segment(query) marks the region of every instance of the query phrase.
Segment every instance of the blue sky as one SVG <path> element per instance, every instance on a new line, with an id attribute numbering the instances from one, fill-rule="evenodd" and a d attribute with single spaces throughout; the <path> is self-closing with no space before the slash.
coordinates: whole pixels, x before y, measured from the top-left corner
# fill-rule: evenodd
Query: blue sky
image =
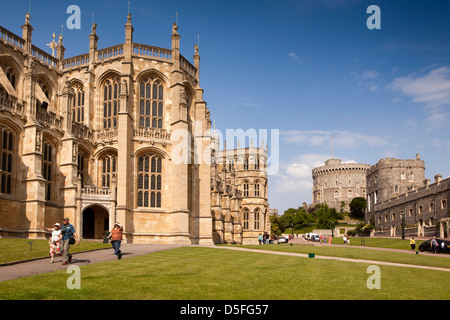
<path id="1" fill-rule="evenodd" d="M 311 170 L 332 156 L 332 135 L 334 139 L 334 157 L 347 161 L 372 164 L 385 157 L 414 158 L 418 152 L 426 165 L 426 177 L 434 181 L 434 174 L 441 173 L 444 179 L 450 176 L 450 107 L 450 21 L 448 17 L 449 1 L 401 0 L 392 1 L 340 0 L 258 1 L 254 0 L 143 1 L 131 0 L 131 8 L 135 42 L 170 48 L 171 25 L 175 20 L 177 11 L 182 54 L 192 61 L 194 46 L 200 36 L 201 84 L 216 127 L 223 132 L 227 129 L 278 129 L 280 133 L 279 150 L 280 167 L 277 173 L 269 177 L 269 205 L 282 211 L 311 201 Z M 124 28 L 127 12 L 127 0 L 63 1 L 32 0 L 31 5 L 31 22 L 34 29 L 33 44 L 48 52 L 52 32 L 59 34 L 63 24 L 66 58 L 88 52 L 89 36 L 93 11 L 99 37 L 99 49 L 124 42 Z M 0 25 L 19 35 L 30 1 L 20 1 L 3 2 L 0 17 Z M 81 30 L 68 30 L 66 9 L 73 3 L 81 8 Z M 366 26 L 368 5 L 378 5 L 381 11 L 381 30 L 369 30 Z"/>

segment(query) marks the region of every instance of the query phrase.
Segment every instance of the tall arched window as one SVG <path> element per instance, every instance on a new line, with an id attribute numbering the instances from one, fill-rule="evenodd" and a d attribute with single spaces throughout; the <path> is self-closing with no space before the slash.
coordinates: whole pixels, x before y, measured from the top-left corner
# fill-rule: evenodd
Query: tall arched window
<path id="1" fill-rule="evenodd" d="M 254 216 L 254 230 L 259 230 L 260 228 L 260 213 L 259 209 L 255 209 Z"/>
<path id="2" fill-rule="evenodd" d="M 114 128 L 118 126 L 118 111 L 120 107 L 120 100 L 119 96 L 120 90 L 120 82 L 118 78 L 114 78 L 106 81 L 103 87 L 103 128 L 106 129 Z"/>
<path id="3" fill-rule="evenodd" d="M 161 208 L 162 204 L 161 196 L 162 194 L 162 158 L 153 154 L 144 154 L 138 158 L 138 193 L 137 206 L 142 207 Z"/>
<path id="4" fill-rule="evenodd" d="M 249 213 L 248 209 L 245 208 L 243 212 L 243 229 L 248 229 L 249 227 Z"/>
<path id="5" fill-rule="evenodd" d="M 13 172 L 15 170 L 13 161 L 14 155 L 17 151 L 15 147 L 15 137 L 13 133 L 9 130 L 5 128 L 0 128 L 0 170 L 0 193 L 12 194 Z"/>
<path id="6" fill-rule="evenodd" d="M 42 171 L 43 177 L 46 180 L 45 185 L 45 200 L 50 201 L 53 196 L 52 191 L 53 193 L 53 178 L 54 172 L 53 168 L 54 168 L 53 164 L 55 159 L 55 149 L 51 143 L 47 140 L 43 140 L 43 161 L 42 163 L 43 167 Z"/>
<path id="7" fill-rule="evenodd" d="M 260 182 L 258 179 L 255 183 L 254 188 L 255 197 L 259 197 L 260 195 Z"/>
<path id="8" fill-rule="evenodd" d="M 72 109 L 72 120 L 75 122 L 80 123 L 84 123 L 84 109 L 85 97 L 84 88 L 80 85 L 76 85 L 73 87 L 74 93 L 74 95 Z"/>
<path id="9" fill-rule="evenodd" d="M 140 96 L 139 119 L 139 126 L 146 129 L 151 128 L 163 128 L 164 102 L 164 91 L 162 82 L 158 79 L 152 78 L 154 77 L 150 77 L 145 79 L 140 82 Z"/>
<path id="10" fill-rule="evenodd" d="M 244 197 L 248 197 L 249 195 L 249 183 L 246 179 L 243 183 L 243 195 Z"/>
<path id="11" fill-rule="evenodd" d="M 99 163 L 101 167 L 101 178 L 102 188 L 110 188 L 113 175 L 117 175 L 117 156 L 114 154 L 108 154 L 101 158 L 100 159 Z"/>

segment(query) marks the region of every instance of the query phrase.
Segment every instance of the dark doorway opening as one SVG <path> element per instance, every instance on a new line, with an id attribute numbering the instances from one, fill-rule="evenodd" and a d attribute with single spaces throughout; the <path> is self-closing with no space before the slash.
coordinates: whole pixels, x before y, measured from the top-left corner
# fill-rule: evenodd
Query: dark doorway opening
<path id="1" fill-rule="evenodd" d="M 83 239 L 102 239 L 108 231 L 109 225 L 109 214 L 107 210 L 103 207 L 98 205 L 94 205 L 85 209 L 83 212 L 83 218 L 82 235 Z"/>

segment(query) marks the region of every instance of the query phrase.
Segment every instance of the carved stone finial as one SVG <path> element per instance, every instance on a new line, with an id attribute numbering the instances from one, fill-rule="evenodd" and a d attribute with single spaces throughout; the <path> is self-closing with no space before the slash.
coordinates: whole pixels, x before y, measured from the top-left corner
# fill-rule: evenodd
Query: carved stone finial
<path id="1" fill-rule="evenodd" d="M 178 27 L 176 23 L 174 23 L 172 29 L 172 35 L 175 36 L 179 36 L 178 29 Z"/>

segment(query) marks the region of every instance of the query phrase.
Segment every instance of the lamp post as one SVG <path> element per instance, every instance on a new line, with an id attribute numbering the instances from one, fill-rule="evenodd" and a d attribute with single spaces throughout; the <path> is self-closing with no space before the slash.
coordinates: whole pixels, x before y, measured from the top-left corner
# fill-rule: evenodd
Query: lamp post
<path id="1" fill-rule="evenodd" d="M 404 211 L 401 212 L 402 222 L 402 240 L 405 240 L 404 225 L 405 227 L 405 215 Z"/>
<path id="2" fill-rule="evenodd" d="M 332 238 L 334 238 L 334 222 L 330 223 L 332 224 Z"/>

